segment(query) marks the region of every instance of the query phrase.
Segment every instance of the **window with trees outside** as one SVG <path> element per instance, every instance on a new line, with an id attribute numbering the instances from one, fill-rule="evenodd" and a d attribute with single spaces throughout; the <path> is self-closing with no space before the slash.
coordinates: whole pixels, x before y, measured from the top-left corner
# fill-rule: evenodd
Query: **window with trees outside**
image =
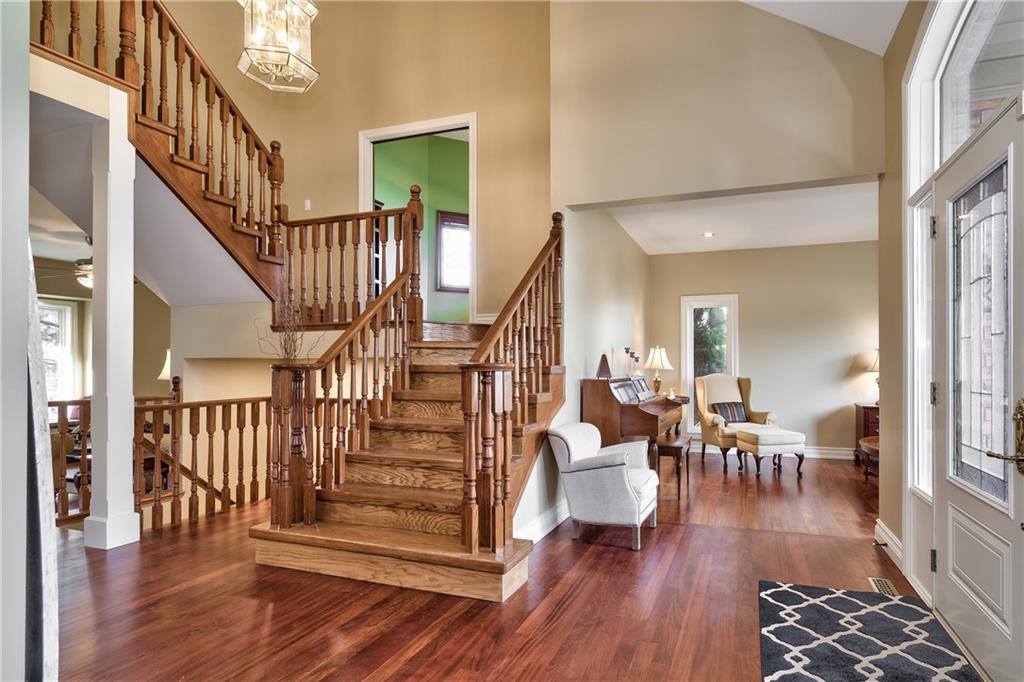
<path id="1" fill-rule="evenodd" d="M 717 373 L 735 374 L 738 370 L 738 294 L 721 294 L 715 295 L 682 297 L 682 315 L 683 381 L 682 392 L 687 395 L 695 396 L 695 378 Z M 692 400 L 688 409 L 689 417 L 688 422 L 691 432 L 699 429 Z"/>

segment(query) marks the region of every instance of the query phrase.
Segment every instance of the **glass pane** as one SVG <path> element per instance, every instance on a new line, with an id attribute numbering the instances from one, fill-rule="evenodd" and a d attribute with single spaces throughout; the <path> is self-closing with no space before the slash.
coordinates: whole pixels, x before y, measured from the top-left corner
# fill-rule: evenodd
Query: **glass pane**
<path id="1" fill-rule="evenodd" d="M 46 386 L 48 399 L 63 399 L 65 364 L 65 346 L 64 339 L 66 332 L 64 328 L 64 317 L 62 309 L 48 306 L 40 306 L 39 313 Z"/>
<path id="2" fill-rule="evenodd" d="M 1024 77 L 1024 4 L 1018 0 L 975 2 L 957 38 L 941 76 L 940 87 L 941 160 L 945 161 L 976 129 L 998 110 L 1002 100 L 1019 93 Z"/>
<path id="3" fill-rule="evenodd" d="M 442 233 L 441 286 L 447 288 L 457 288 L 468 289 L 470 282 L 470 236 L 468 228 L 463 225 L 449 224 L 445 223 L 441 225 Z"/>
<path id="4" fill-rule="evenodd" d="M 706 307 L 693 309 L 693 331 L 694 359 L 693 376 L 697 378 L 714 373 L 724 373 L 728 372 L 727 359 L 727 307 Z"/>
<path id="5" fill-rule="evenodd" d="M 966 483 L 1005 502 L 1007 498 L 1007 463 L 984 455 L 988 449 L 1004 455 L 1009 451 L 1012 427 L 1009 392 L 1011 364 L 1008 343 L 1008 252 L 1007 167 L 1005 163 L 957 199 L 953 205 L 953 259 L 954 273 L 953 328 L 956 335 L 953 361 L 955 434 L 950 473 Z"/>

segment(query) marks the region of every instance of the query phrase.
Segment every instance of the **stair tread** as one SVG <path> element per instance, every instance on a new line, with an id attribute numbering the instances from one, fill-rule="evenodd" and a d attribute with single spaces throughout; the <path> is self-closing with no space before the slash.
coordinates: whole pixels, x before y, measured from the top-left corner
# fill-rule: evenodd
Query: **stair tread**
<path id="1" fill-rule="evenodd" d="M 371 421 L 371 428 L 394 430 L 426 431 L 452 433 L 462 433 L 464 422 L 460 419 L 427 418 L 407 417 L 390 417 L 388 418 L 376 419 Z"/>
<path id="2" fill-rule="evenodd" d="M 403 389 L 393 391 L 393 398 L 397 400 L 441 401 L 452 402 L 461 402 L 461 393 L 457 391 L 434 389 Z"/>
<path id="3" fill-rule="evenodd" d="M 419 465 L 434 466 L 460 471 L 464 462 L 461 454 L 410 449 L 382 448 L 372 448 L 367 450 L 362 450 L 346 453 L 345 457 L 348 462 L 379 464 L 385 463 L 397 466 L 415 466 Z"/>
<path id="4" fill-rule="evenodd" d="M 271 529 L 268 521 L 250 528 L 252 537 L 382 556 L 387 556 L 498 573 L 504 573 L 528 555 L 532 547 L 532 541 L 515 539 L 510 550 L 497 557 L 494 552 L 482 551 L 477 554 L 470 554 L 463 548 L 459 537 L 408 530 L 337 522 L 321 521 L 311 526 L 301 525 L 285 529 Z"/>
<path id="5" fill-rule="evenodd" d="M 399 486 L 375 483 L 346 482 L 339 488 L 332 490 L 317 490 L 318 499 L 329 501 L 364 503 L 413 509 L 448 512 L 457 512 L 461 510 L 462 502 L 462 492 L 428 488 Z"/>
<path id="6" fill-rule="evenodd" d="M 552 401 L 553 397 L 552 392 L 542 392 L 540 393 L 533 393 L 529 394 L 528 399 L 529 403 L 547 403 Z"/>
<path id="7" fill-rule="evenodd" d="M 460 373 L 460 368 L 458 363 L 411 363 L 409 367 L 411 372 L 416 373 Z"/>

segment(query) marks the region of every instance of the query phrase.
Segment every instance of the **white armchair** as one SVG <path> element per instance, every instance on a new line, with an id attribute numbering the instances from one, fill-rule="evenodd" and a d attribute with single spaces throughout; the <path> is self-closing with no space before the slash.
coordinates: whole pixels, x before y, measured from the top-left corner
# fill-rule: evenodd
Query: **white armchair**
<path id="1" fill-rule="evenodd" d="M 573 521 L 573 539 L 579 538 L 580 523 L 629 526 L 633 528 L 633 550 L 640 550 L 640 526 L 649 518 L 651 528 L 656 527 L 658 490 L 659 481 L 657 473 L 649 468 L 647 457 L 648 443 L 644 441 L 622 443 L 601 448 L 601 436 L 597 427 L 586 422 L 549 428 L 548 438 L 557 462 L 565 488 L 571 517 Z"/>

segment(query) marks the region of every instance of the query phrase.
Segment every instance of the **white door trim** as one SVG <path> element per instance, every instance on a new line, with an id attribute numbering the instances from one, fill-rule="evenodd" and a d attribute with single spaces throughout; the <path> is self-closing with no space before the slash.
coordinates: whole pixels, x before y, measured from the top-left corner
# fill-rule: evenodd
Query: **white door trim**
<path id="1" fill-rule="evenodd" d="M 358 198 L 360 211 L 370 211 L 373 204 L 373 143 L 378 142 L 468 127 L 469 135 L 469 223 L 472 259 L 469 298 L 469 317 L 471 322 L 483 322 L 477 312 L 477 288 L 478 258 L 476 231 L 477 203 L 477 118 L 476 111 L 450 116 L 400 124 L 358 132 Z M 427 297 L 424 297 L 424 312 L 426 313 Z M 421 286 L 429 286 L 429 282 L 421 281 Z"/>

